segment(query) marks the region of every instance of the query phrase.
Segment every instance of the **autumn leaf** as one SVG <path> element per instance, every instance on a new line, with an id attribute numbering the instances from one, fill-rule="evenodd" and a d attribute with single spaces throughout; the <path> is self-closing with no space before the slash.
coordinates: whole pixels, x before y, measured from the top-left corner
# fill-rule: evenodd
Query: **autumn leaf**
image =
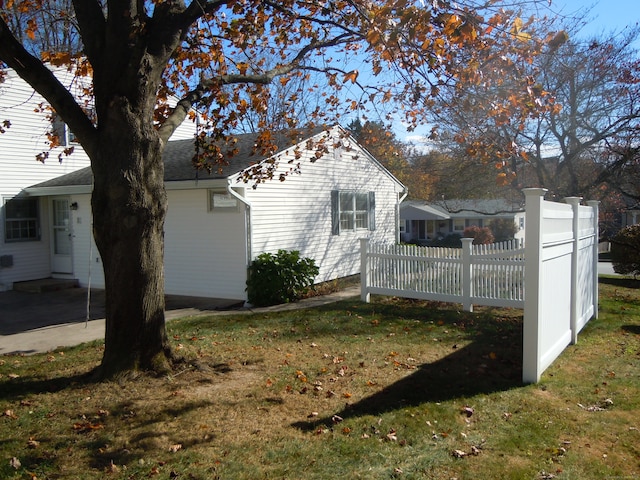
<path id="1" fill-rule="evenodd" d="M 74 423 L 72 428 L 79 433 L 85 433 L 104 428 L 104 425 L 97 423 L 99 424 L 94 424 L 90 422 L 77 422 L 75 423 Z"/>
<path id="2" fill-rule="evenodd" d="M 15 457 L 12 457 L 9 462 L 9 465 L 13 468 L 17 470 L 18 469 L 21 467 L 21 463 L 19 459 Z"/>
<path id="3" fill-rule="evenodd" d="M 461 413 L 467 416 L 467 417 L 471 417 L 474 413 L 474 409 L 472 407 L 466 406 L 462 408 L 461 409 Z"/>
<path id="4" fill-rule="evenodd" d="M 346 83 L 348 81 L 352 82 L 350 83 L 355 83 L 359 73 L 358 70 L 354 70 L 344 75 L 343 81 Z"/>

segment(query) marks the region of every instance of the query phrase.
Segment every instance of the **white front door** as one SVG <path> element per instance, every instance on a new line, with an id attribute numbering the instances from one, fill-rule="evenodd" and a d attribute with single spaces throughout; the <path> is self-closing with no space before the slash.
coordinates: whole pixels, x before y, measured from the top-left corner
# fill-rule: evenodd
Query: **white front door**
<path id="1" fill-rule="evenodd" d="M 65 274 L 73 273 L 72 250 L 72 228 L 69 202 L 68 198 L 59 197 L 52 199 L 52 273 Z"/>

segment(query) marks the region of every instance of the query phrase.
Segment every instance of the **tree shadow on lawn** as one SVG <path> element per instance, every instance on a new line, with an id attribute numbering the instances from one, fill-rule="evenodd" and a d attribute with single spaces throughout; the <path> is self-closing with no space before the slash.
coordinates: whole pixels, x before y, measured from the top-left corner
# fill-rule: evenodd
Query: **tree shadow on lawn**
<path id="1" fill-rule="evenodd" d="M 598 281 L 599 283 L 606 284 L 618 287 L 630 288 L 631 289 L 636 289 L 640 288 L 640 280 L 632 277 L 626 276 L 599 276 Z"/>
<path id="2" fill-rule="evenodd" d="M 511 326 L 502 332 L 494 326 L 486 329 L 480 328 L 472 343 L 460 348 L 453 347 L 453 352 L 445 357 L 433 362 L 420 365 L 415 372 L 371 395 L 331 415 L 311 421 L 294 422 L 293 426 L 302 430 L 309 431 L 335 423 L 336 416 L 344 419 L 369 415 L 376 416 L 408 407 L 418 406 L 430 402 L 440 402 L 458 398 L 503 391 L 522 386 L 522 324 L 517 327 Z"/>

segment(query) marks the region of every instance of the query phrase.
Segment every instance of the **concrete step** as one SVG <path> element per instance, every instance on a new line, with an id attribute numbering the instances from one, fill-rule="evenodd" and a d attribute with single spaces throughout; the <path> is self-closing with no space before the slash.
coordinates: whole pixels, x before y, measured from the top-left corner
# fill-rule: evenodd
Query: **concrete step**
<path id="1" fill-rule="evenodd" d="M 13 285 L 13 290 L 22 292 L 37 293 L 75 288 L 79 287 L 79 283 L 77 279 L 64 279 L 46 278 L 31 281 L 15 282 Z"/>

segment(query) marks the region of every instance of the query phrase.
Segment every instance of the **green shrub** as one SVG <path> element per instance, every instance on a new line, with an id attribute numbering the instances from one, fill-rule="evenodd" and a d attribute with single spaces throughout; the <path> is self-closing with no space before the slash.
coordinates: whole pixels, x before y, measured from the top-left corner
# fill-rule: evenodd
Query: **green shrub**
<path id="1" fill-rule="evenodd" d="M 444 247 L 461 248 L 462 246 L 461 239 L 461 235 L 456 233 L 452 233 L 443 238 L 432 241 L 429 246 L 440 247 Z"/>
<path id="2" fill-rule="evenodd" d="M 248 302 L 255 306 L 266 306 L 292 302 L 297 300 L 311 288 L 319 271 L 313 259 L 300 257 L 300 251 L 288 251 L 280 249 L 275 255 L 271 253 L 264 253 L 258 256 L 250 265 L 247 283 Z"/>
<path id="3" fill-rule="evenodd" d="M 611 257 L 613 269 L 616 273 L 636 276 L 640 274 L 640 225 L 632 225 L 622 229 L 611 239 Z"/>

